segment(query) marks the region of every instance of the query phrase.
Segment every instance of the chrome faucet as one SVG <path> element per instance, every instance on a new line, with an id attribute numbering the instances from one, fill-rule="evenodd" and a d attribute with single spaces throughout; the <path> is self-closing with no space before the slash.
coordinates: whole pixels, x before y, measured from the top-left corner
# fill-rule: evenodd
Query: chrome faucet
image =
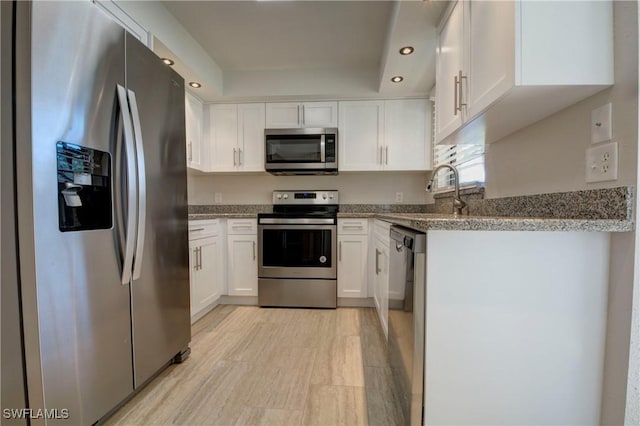
<path id="1" fill-rule="evenodd" d="M 463 210 L 466 206 L 466 203 L 460 198 L 459 189 L 459 176 L 458 171 L 456 167 L 450 164 L 441 164 L 434 169 L 432 173 L 431 178 L 428 183 L 425 191 L 431 191 L 433 183 L 438 171 L 444 168 L 448 168 L 453 172 L 454 178 L 454 186 L 453 209 L 452 213 L 456 216 L 461 215 Z"/>

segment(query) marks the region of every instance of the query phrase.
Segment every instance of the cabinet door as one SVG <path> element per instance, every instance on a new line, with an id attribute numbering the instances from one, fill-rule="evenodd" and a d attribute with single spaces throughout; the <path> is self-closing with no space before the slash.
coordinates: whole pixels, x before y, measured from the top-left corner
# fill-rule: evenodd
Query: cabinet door
<path id="1" fill-rule="evenodd" d="M 462 0 L 458 0 L 450 15 L 439 32 L 436 61 L 436 142 L 440 141 L 462 125 L 462 113 L 455 109 L 458 102 L 456 95 L 456 85 L 453 80 L 463 68 L 463 9 L 464 5 Z"/>
<path id="2" fill-rule="evenodd" d="M 422 171 L 430 169 L 431 161 L 431 103 L 425 99 L 413 99 L 411 100 L 393 100 L 385 101 L 384 113 L 385 117 L 385 134 L 384 138 L 385 144 L 385 150 L 384 161 L 386 170 L 411 170 Z"/>
<path id="3" fill-rule="evenodd" d="M 266 103 L 266 128 L 297 128 L 301 127 L 301 103 Z"/>
<path id="4" fill-rule="evenodd" d="M 388 297 L 389 277 L 388 273 L 389 265 L 389 252 L 388 241 L 376 237 L 374 259 L 374 270 L 375 276 L 374 280 L 375 284 L 374 295 L 374 299 L 377 311 L 385 337 L 388 337 Z"/>
<path id="5" fill-rule="evenodd" d="M 188 93 L 185 93 L 185 121 L 187 157 L 187 166 L 197 170 L 205 170 L 206 166 L 205 164 L 204 145 L 202 140 L 203 106 L 197 99 Z"/>
<path id="6" fill-rule="evenodd" d="M 257 296 L 257 235 L 228 235 L 228 275 L 229 295 L 236 296 Z"/>
<path id="7" fill-rule="evenodd" d="M 222 292 L 222 255 L 221 238 L 217 236 L 211 238 L 207 238 L 196 240 L 190 242 L 190 262 L 191 306 L 191 318 L 199 318 L 202 311 L 213 306 L 214 302 L 219 298 Z"/>
<path id="8" fill-rule="evenodd" d="M 304 127 L 333 128 L 338 127 L 338 106 L 337 102 L 307 102 L 302 105 L 302 121 Z"/>
<path id="9" fill-rule="evenodd" d="M 211 170 L 216 171 L 235 171 L 238 163 L 237 138 L 238 127 L 237 120 L 237 105 L 233 104 L 219 104 L 210 106 L 209 115 L 209 126 L 210 148 L 211 152 L 210 159 Z"/>
<path id="10" fill-rule="evenodd" d="M 383 157 L 384 107 L 384 101 L 345 101 L 339 103 L 339 170 L 344 171 L 358 171 L 381 170 Z"/>
<path id="11" fill-rule="evenodd" d="M 190 314 L 192 318 L 198 313 L 198 306 L 196 305 L 197 295 L 197 291 L 199 290 L 198 281 L 200 277 L 199 268 L 199 246 L 198 242 L 189 242 L 189 260 L 190 294 Z"/>
<path id="12" fill-rule="evenodd" d="M 338 297 L 367 297 L 367 257 L 368 237 L 365 235 L 344 235 L 338 237 L 338 273 L 337 277 Z"/>
<path id="13" fill-rule="evenodd" d="M 209 306 L 218 299 L 221 293 L 221 266 L 222 250 L 220 237 L 206 238 L 200 245 L 200 278 L 198 284 L 200 288 L 198 304 L 204 309 Z"/>
<path id="14" fill-rule="evenodd" d="M 238 156 L 239 169 L 245 171 L 265 171 L 264 164 L 265 142 L 264 143 L 265 115 L 265 104 L 261 103 L 252 103 L 248 104 L 240 104 L 237 106 L 238 110 L 238 147 L 239 151 Z"/>
<path id="15" fill-rule="evenodd" d="M 473 117 L 481 112 L 510 89 L 515 84 L 515 6 L 513 1 L 477 1 L 467 3 L 469 28 L 468 35 L 468 47 L 469 60 L 467 69 L 468 81 L 468 87 L 463 100 L 467 105 L 467 117 Z"/>

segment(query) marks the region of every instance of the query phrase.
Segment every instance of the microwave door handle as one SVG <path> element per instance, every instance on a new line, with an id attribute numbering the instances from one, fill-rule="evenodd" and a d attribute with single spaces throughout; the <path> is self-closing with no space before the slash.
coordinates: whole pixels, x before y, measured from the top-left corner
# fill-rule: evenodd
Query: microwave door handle
<path id="1" fill-rule="evenodd" d="M 320 159 L 321 163 L 325 163 L 326 158 L 325 143 L 325 136 L 323 133 L 320 137 L 320 153 L 321 157 Z"/>

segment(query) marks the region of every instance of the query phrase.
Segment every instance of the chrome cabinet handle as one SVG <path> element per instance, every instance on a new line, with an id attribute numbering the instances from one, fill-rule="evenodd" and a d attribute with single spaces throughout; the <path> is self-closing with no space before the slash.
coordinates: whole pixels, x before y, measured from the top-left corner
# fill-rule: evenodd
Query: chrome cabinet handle
<path id="1" fill-rule="evenodd" d="M 302 116 L 301 123 L 303 125 L 305 125 L 305 106 L 303 105 L 301 105 Z"/>
<path id="2" fill-rule="evenodd" d="M 257 242 L 253 241 L 253 260 L 256 260 L 256 243 Z"/>
<path id="3" fill-rule="evenodd" d="M 237 150 L 235 147 L 233 150 L 233 162 L 235 167 L 237 165 L 236 158 L 236 154 Z"/>
<path id="4" fill-rule="evenodd" d="M 240 167 L 243 163 L 243 151 L 240 147 L 238 150 L 238 164 Z"/>
<path id="5" fill-rule="evenodd" d="M 190 229 L 189 232 L 193 232 L 202 231 L 206 228 L 197 228 L 193 229 Z"/>
<path id="6" fill-rule="evenodd" d="M 375 262 L 375 271 L 377 276 L 381 271 L 381 270 L 379 267 L 379 256 L 381 253 L 376 247 Z"/>
<path id="7" fill-rule="evenodd" d="M 188 143 L 188 158 L 189 162 L 192 162 L 192 143 L 190 140 Z"/>
<path id="8" fill-rule="evenodd" d="M 454 116 L 457 115 L 459 109 L 458 108 L 458 103 L 457 105 L 459 95 L 458 94 L 458 76 L 456 75 L 454 75 Z"/>
<path id="9" fill-rule="evenodd" d="M 342 251 L 342 241 L 339 242 L 338 253 L 339 260 L 341 263 L 342 259 L 342 255 L 341 257 Z"/>
<path id="10" fill-rule="evenodd" d="M 202 247 L 203 246 L 199 247 L 199 267 L 201 271 L 203 267 L 202 256 Z"/>
<path id="11" fill-rule="evenodd" d="M 144 145 L 140 117 L 135 92 L 129 89 L 128 94 L 129 101 L 131 108 L 137 164 L 137 186 L 138 208 L 138 220 L 136 244 L 132 280 L 140 279 L 142 263 L 144 256 L 144 248 L 146 229 L 146 216 L 147 212 L 146 205 L 146 181 L 145 160 Z"/>
<path id="12" fill-rule="evenodd" d="M 386 145 L 385 148 L 385 164 L 388 165 L 388 145 Z"/>
<path id="13" fill-rule="evenodd" d="M 301 108 L 301 105 L 299 105 L 297 106 L 298 114 L 298 124 L 300 127 L 303 123 L 302 122 Z"/>
<path id="14" fill-rule="evenodd" d="M 123 255 L 123 263 L 121 279 L 121 285 L 129 284 L 131 280 L 135 244 L 134 235 L 136 235 L 136 218 L 137 208 L 136 204 L 137 200 L 136 193 L 136 175 L 135 152 L 134 139 L 128 100 L 126 90 L 123 86 L 119 85 L 117 87 L 119 105 L 122 118 L 124 134 L 124 141 L 126 160 L 127 200 L 127 211 L 125 236 L 124 237 L 125 247 Z"/>
<path id="15" fill-rule="evenodd" d="M 458 76 L 454 76 L 455 88 L 455 95 L 456 99 L 454 101 L 454 115 L 457 115 L 458 111 L 462 112 L 462 107 L 468 105 L 462 102 L 463 98 L 463 94 L 462 81 L 468 78 L 462 74 L 462 70 L 459 70 Z"/>
<path id="16" fill-rule="evenodd" d="M 380 146 L 379 151 L 379 163 L 382 164 L 383 164 L 383 148 L 384 147 Z"/>
<path id="17" fill-rule="evenodd" d="M 193 249 L 194 255 L 194 263 L 193 267 L 194 271 L 197 271 L 198 269 L 198 247 L 197 247 Z"/>

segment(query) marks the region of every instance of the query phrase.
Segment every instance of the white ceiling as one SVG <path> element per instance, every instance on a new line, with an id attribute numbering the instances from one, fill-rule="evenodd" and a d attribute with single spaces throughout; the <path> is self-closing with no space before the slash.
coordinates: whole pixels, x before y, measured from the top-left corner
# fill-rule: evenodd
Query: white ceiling
<path id="1" fill-rule="evenodd" d="M 223 70 L 224 92 L 216 99 L 240 100 L 255 97 L 281 99 L 300 97 L 314 98 L 339 97 L 373 97 L 377 95 L 410 96 L 422 95 L 428 92 L 434 84 L 435 53 L 435 26 L 446 5 L 446 1 L 248 1 L 163 1 L 164 5 Z M 397 52 L 405 43 L 416 47 L 416 53 L 402 58 Z M 389 75 L 403 74 L 405 81 L 399 85 L 386 83 Z"/>

